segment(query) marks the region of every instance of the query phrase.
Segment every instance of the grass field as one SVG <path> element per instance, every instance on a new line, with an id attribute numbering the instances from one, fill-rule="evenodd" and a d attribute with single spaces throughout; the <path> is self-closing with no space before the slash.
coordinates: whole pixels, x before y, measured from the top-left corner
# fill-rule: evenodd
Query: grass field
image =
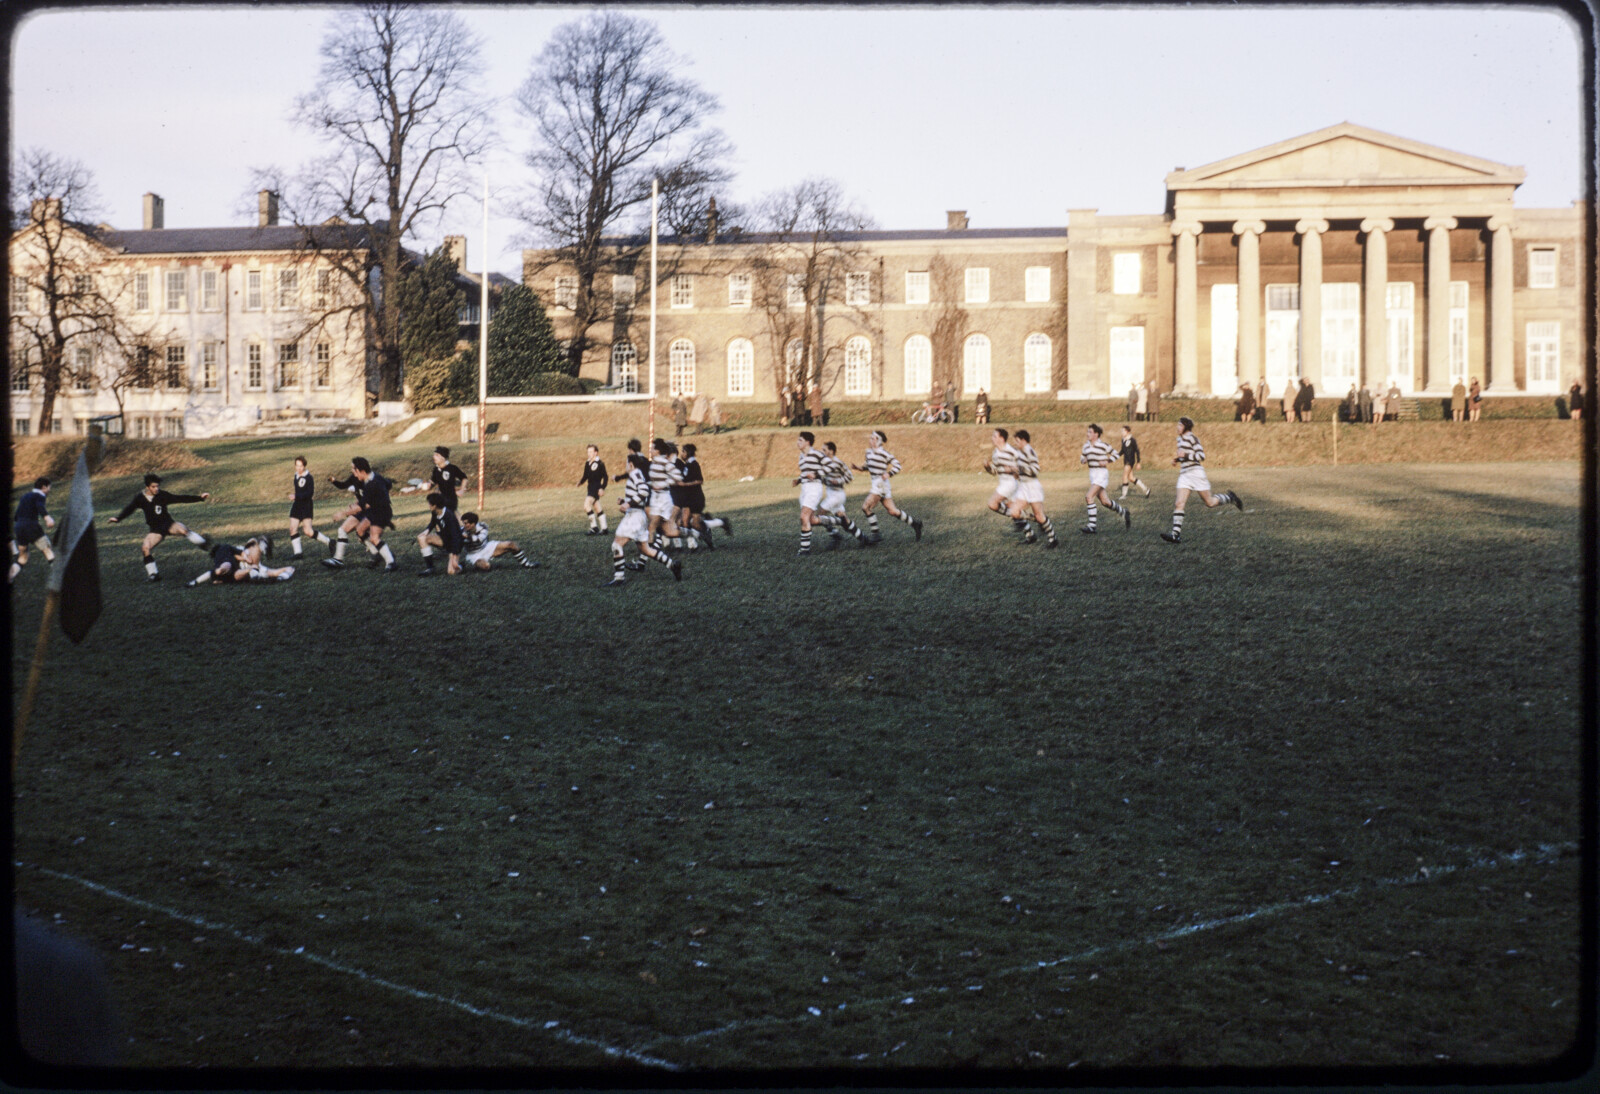
<path id="1" fill-rule="evenodd" d="M 107 954 L 132 1066 L 477 1066 L 597 1069 L 935 1068 L 1400 1067 L 1446 1078 L 1457 1067 L 1541 1067 L 1574 1046 L 1586 1005 L 1580 978 L 1580 504 L 1576 462 L 1213 470 L 1216 485 L 1242 491 L 1248 511 L 1191 509 L 1182 546 L 1164 544 L 1174 473 L 1154 471 L 1131 528 L 1080 537 L 1082 475 L 1045 476 L 1061 550 L 1024 549 L 983 505 L 983 476 L 909 473 L 895 482 L 901 503 L 928 522 L 922 543 L 891 521 L 880 546 L 797 557 L 794 494 L 777 481 L 711 483 L 711 509 L 732 516 L 736 535 L 687 558 L 681 584 L 657 566 L 612 591 L 605 540 L 584 536 L 575 489 L 494 493 L 485 516 L 545 564 L 450 580 L 413 578 L 420 502 L 400 505 L 402 575 L 310 567 L 282 586 L 184 590 L 206 556 L 182 542 L 162 546 L 163 584 L 144 584 L 134 527 L 103 522 L 137 488 L 132 478 L 97 483 L 106 612 L 81 648 L 57 638 L 15 780 L 18 902 Z M 167 486 L 246 498 L 251 460 L 281 473 L 291 449 L 202 447 L 211 467 L 170 474 Z M 189 506 L 179 515 L 218 537 L 281 530 L 287 502 Z M 13 590 L 13 679 L 25 673 L 42 604 L 43 567 L 29 566 Z"/>

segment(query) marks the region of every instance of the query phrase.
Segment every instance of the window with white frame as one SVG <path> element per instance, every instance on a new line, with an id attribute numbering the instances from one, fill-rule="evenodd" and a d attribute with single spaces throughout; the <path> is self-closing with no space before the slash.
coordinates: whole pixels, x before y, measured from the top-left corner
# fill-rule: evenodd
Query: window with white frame
<path id="1" fill-rule="evenodd" d="M 973 394 L 980 390 L 987 391 L 991 386 L 991 345 L 987 336 L 980 334 L 973 334 L 966 339 L 963 348 L 963 392 L 969 394 Z"/>
<path id="2" fill-rule="evenodd" d="M 677 274 L 672 277 L 670 292 L 670 307 L 677 309 L 693 308 L 693 276 L 688 274 Z"/>
<path id="3" fill-rule="evenodd" d="M 554 307 L 571 311 L 576 309 L 579 282 L 578 277 L 569 275 L 555 277 L 554 288 Z"/>
<path id="4" fill-rule="evenodd" d="M 745 338 L 736 338 L 729 343 L 727 353 L 727 395 L 732 396 L 753 396 L 754 370 L 753 342 Z"/>
<path id="5" fill-rule="evenodd" d="M 200 309 L 207 311 L 214 311 L 219 309 L 219 270 L 203 270 L 200 275 L 201 297 Z"/>
<path id="6" fill-rule="evenodd" d="M 872 394 L 871 373 L 872 348 L 870 340 L 863 336 L 854 336 L 847 341 L 845 349 L 845 396 L 863 396 Z"/>
<path id="7" fill-rule="evenodd" d="M 179 270 L 165 272 L 165 287 L 164 310 L 170 312 L 187 311 L 187 284 L 186 271 Z"/>
<path id="8" fill-rule="evenodd" d="M 1466 281 L 1451 281 L 1449 287 L 1448 336 L 1449 344 L 1449 372 L 1451 383 L 1467 381 L 1469 368 L 1468 337 L 1469 307 L 1469 287 Z"/>
<path id="9" fill-rule="evenodd" d="M 298 269 L 284 269 L 278 271 L 275 307 L 281 310 L 293 309 L 299 304 L 299 292 Z"/>
<path id="10" fill-rule="evenodd" d="M 151 310 L 150 285 L 150 275 L 146 272 L 136 272 L 134 276 L 134 307 L 136 311 L 144 312 Z"/>
<path id="11" fill-rule="evenodd" d="M 1264 343 L 1264 371 L 1269 387 L 1280 390 L 1292 379 L 1304 376 L 1315 384 L 1317 378 L 1305 375 L 1300 358 L 1300 286 L 1296 283 L 1278 283 L 1265 286 Z"/>
<path id="12" fill-rule="evenodd" d="M 634 274 L 617 274 L 612 276 L 612 295 L 614 307 L 631 307 L 634 303 L 636 292 L 636 279 Z"/>
<path id="13" fill-rule="evenodd" d="M 244 309 L 252 311 L 262 310 L 263 302 L 262 271 L 258 269 L 246 270 L 245 277 L 245 298 Z"/>
<path id="14" fill-rule="evenodd" d="M 150 389 L 153 385 L 153 368 L 152 363 L 153 353 L 150 347 L 142 345 L 135 347 L 131 367 L 131 386 L 140 389 Z"/>
<path id="15" fill-rule="evenodd" d="M 866 272 L 852 272 L 846 274 L 846 304 L 850 306 L 862 307 L 870 305 L 870 274 Z"/>
<path id="16" fill-rule="evenodd" d="M 905 279 L 905 303 L 910 304 L 925 305 L 930 302 L 930 273 L 926 271 L 906 272 Z"/>
<path id="17" fill-rule="evenodd" d="M 165 348 L 165 361 L 164 384 L 169 389 L 181 389 L 187 385 L 187 366 L 186 347 L 181 345 L 170 345 Z"/>
<path id="18" fill-rule="evenodd" d="M 1545 289 L 1557 287 L 1557 248 L 1550 246 L 1529 246 L 1528 251 L 1528 288 Z"/>
<path id="19" fill-rule="evenodd" d="M 181 439 L 184 435 L 184 420 L 181 415 L 169 414 L 164 417 L 162 424 L 162 435 L 168 438 Z"/>
<path id="20" fill-rule="evenodd" d="M 77 392 L 87 392 L 91 387 L 94 375 L 94 352 L 91 346 L 76 346 L 73 353 L 73 366 L 69 380 L 70 389 Z"/>
<path id="21" fill-rule="evenodd" d="M 789 341 L 785 348 L 785 384 L 797 383 L 804 370 L 804 345 L 801 339 L 796 338 Z"/>
<path id="22" fill-rule="evenodd" d="M 620 341 L 613 345 L 611 356 L 611 384 L 626 393 L 637 393 L 639 389 L 637 350 L 630 341 Z"/>
<path id="23" fill-rule="evenodd" d="M 1412 381 L 1413 351 L 1413 315 L 1414 285 L 1409 282 L 1388 282 L 1386 288 L 1387 350 L 1387 363 L 1390 381 L 1397 381 L 1403 392 L 1410 393 Z"/>
<path id="24" fill-rule="evenodd" d="M 31 425 L 30 418 L 26 416 L 13 418 L 13 426 L 12 431 L 14 436 L 26 436 L 30 435 Z"/>
<path id="25" fill-rule="evenodd" d="M 25 350 L 19 353 L 13 352 L 10 361 L 10 390 L 15 393 L 25 393 L 30 390 L 31 378 L 31 371 L 30 366 L 31 354 Z"/>
<path id="26" fill-rule="evenodd" d="M 132 434 L 135 439 L 149 439 L 153 436 L 152 421 L 148 415 L 135 415 L 132 419 Z"/>
<path id="27" fill-rule="evenodd" d="M 988 303 L 990 298 L 990 268 L 980 267 L 978 268 L 965 268 L 965 303 Z"/>
<path id="28" fill-rule="evenodd" d="M 73 419 L 74 433 L 78 435 L 87 435 L 89 431 L 90 423 L 92 419 L 92 415 L 82 414 L 76 414 Z"/>
<path id="29" fill-rule="evenodd" d="M 1111 328 L 1109 342 L 1109 378 L 1112 391 L 1123 391 L 1145 381 L 1145 331 L 1143 326 L 1122 326 Z"/>
<path id="30" fill-rule="evenodd" d="M 331 353 L 331 346 L 325 342 L 315 343 L 314 351 L 312 380 L 314 389 L 326 390 L 332 386 Z"/>
<path id="31" fill-rule="evenodd" d="M 245 387 L 249 390 L 262 390 L 264 386 L 263 349 L 261 343 L 247 343 L 246 350 Z"/>
<path id="32" fill-rule="evenodd" d="M 1028 267 L 1025 271 L 1025 302 L 1049 302 L 1051 293 L 1051 269 L 1047 267 Z"/>
<path id="33" fill-rule="evenodd" d="M 803 308 L 806 302 L 804 280 L 803 275 L 796 273 L 788 273 L 786 279 L 786 306 L 793 308 Z"/>
<path id="34" fill-rule="evenodd" d="M 331 301 L 332 281 L 332 270 L 324 268 L 315 271 L 314 288 L 314 307 L 321 308 L 327 307 Z"/>
<path id="35" fill-rule="evenodd" d="M 85 273 L 72 275 L 72 292 L 79 297 L 91 295 L 94 290 L 94 280 L 93 275 Z"/>
<path id="36" fill-rule="evenodd" d="M 1113 254 L 1113 294 L 1124 295 L 1140 294 L 1141 290 L 1141 255 L 1137 252 L 1124 252 Z"/>
<path id="37" fill-rule="evenodd" d="M 1349 384 L 1358 381 L 1361 346 L 1360 319 L 1360 284 L 1356 282 L 1323 283 L 1321 296 L 1322 310 L 1322 379 L 1325 390 L 1334 391 L 1346 390 Z M 1379 382 L 1378 377 L 1368 377 L 1375 387 Z"/>
<path id="38" fill-rule="evenodd" d="M 13 275 L 10 279 L 10 311 L 12 315 L 27 314 L 30 310 L 30 295 L 28 283 L 26 277 Z"/>
<path id="39" fill-rule="evenodd" d="M 1040 332 L 1035 332 L 1028 336 L 1024 344 L 1024 392 L 1029 393 L 1037 393 L 1048 392 L 1052 387 L 1052 342 L 1048 336 Z"/>
<path id="40" fill-rule="evenodd" d="M 752 295 L 751 274 L 745 272 L 728 274 L 728 306 L 733 307 L 750 307 L 752 302 Z"/>
<path id="41" fill-rule="evenodd" d="M 904 378 L 904 391 L 907 397 L 922 397 L 930 392 L 932 384 L 931 366 L 932 358 L 931 340 L 926 335 L 916 334 L 907 338 L 903 350 Z"/>
<path id="42" fill-rule="evenodd" d="M 1529 392 L 1550 392 L 1558 390 L 1560 371 L 1560 323 L 1556 321 L 1528 322 L 1525 329 L 1527 374 L 1526 387 Z"/>
<path id="43" fill-rule="evenodd" d="M 669 347 L 669 395 L 693 394 L 696 390 L 696 357 L 694 344 L 689 339 L 675 339 Z"/>
<path id="44" fill-rule="evenodd" d="M 58 413 L 52 417 L 51 430 L 52 434 L 60 434 L 64 432 L 64 420 L 62 415 Z"/>
<path id="45" fill-rule="evenodd" d="M 297 342 L 284 342 L 277 345 L 277 377 L 276 388 L 281 389 L 299 388 L 300 384 L 300 348 Z"/>
<path id="46" fill-rule="evenodd" d="M 201 344 L 200 371 L 201 385 L 204 390 L 211 391 L 219 390 L 220 384 L 220 373 L 219 344 L 215 342 L 206 342 Z"/>

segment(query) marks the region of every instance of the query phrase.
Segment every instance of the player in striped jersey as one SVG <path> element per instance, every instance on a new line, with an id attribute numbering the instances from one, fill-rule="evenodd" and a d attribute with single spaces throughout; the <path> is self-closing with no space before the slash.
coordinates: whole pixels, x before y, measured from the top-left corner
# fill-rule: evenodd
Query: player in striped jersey
<path id="1" fill-rule="evenodd" d="M 823 470 L 824 493 L 821 505 L 823 513 L 834 518 L 835 522 L 830 528 L 830 549 L 837 547 L 842 537 L 839 531 L 840 525 L 855 538 L 860 546 L 869 546 L 870 542 L 862 531 L 847 515 L 845 485 L 854 479 L 851 471 L 845 463 L 837 457 L 837 448 L 833 441 L 824 443 L 824 453 L 822 458 Z"/>
<path id="2" fill-rule="evenodd" d="M 709 531 L 720 526 L 731 537 L 731 526 L 727 519 L 708 515 L 705 511 L 704 481 L 703 470 L 697 457 L 696 444 L 684 443 L 681 457 L 676 462 L 682 476 L 682 485 L 673 485 L 671 492 L 678 511 L 676 515 L 677 523 L 683 528 L 692 529 L 699 539 L 690 539 L 691 550 L 696 541 L 710 551 L 715 548 Z"/>
<path id="3" fill-rule="evenodd" d="M 626 483 L 621 501 L 622 515 L 618 523 L 612 548 L 613 576 L 603 587 L 621 586 L 625 583 L 628 566 L 625 554 L 626 544 L 631 541 L 637 543 L 640 556 L 662 563 L 669 568 L 675 579 L 681 580 L 681 562 L 673 559 L 666 552 L 650 546 L 648 509 L 652 495 L 648 475 L 650 464 L 638 451 L 631 451 L 628 457 L 629 469 L 624 476 Z"/>
<path id="4" fill-rule="evenodd" d="M 1017 491 L 1009 513 L 1013 520 L 1021 520 L 1024 530 L 1023 544 L 1037 543 L 1037 535 L 1027 524 L 1024 514 L 1031 509 L 1032 515 L 1046 533 L 1046 547 L 1054 549 L 1058 544 L 1053 524 L 1043 510 L 1044 495 L 1039 476 L 1039 462 L 1037 454 L 1031 445 L 1031 438 L 1027 430 L 1018 430 L 1012 446 L 1016 454 L 1016 467 L 1018 479 Z"/>
<path id="5" fill-rule="evenodd" d="M 1179 421 L 1177 453 L 1172 462 L 1181 469 L 1177 481 L 1175 506 L 1171 531 L 1161 533 L 1161 538 L 1172 543 L 1180 543 L 1185 506 L 1191 491 L 1198 491 L 1208 509 L 1230 502 L 1242 512 L 1242 500 L 1237 491 L 1226 491 L 1213 495 L 1207 473 L 1202 465 L 1205 458 L 1203 446 L 1193 431 L 1193 421 L 1183 416 Z"/>
<path id="6" fill-rule="evenodd" d="M 810 431 L 803 431 L 797 436 L 798 462 L 798 475 L 791 484 L 800 487 L 800 517 L 801 529 L 799 555 L 809 555 L 811 550 L 811 530 L 814 524 L 830 524 L 820 512 L 824 492 L 822 451 L 814 447 L 815 437 Z"/>
<path id="7" fill-rule="evenodd" d="M 1129 426 L 1125 425 L 1121 428 L 1120 454 L 1123 465 L 1123 474 L 1120 497 L 1126 499 L 1130 485 L 1138 486 L 1146 498 L 1150 496 L 1150 490 L 1137 475 L 1137 470 L 1141 464 L 1140 448 Z"/>
<path id="8" fill-rule="evenodd" d="M 677 458 L 678 446 L 659 436 L 652 443 L 653 456 L 648 465 L 648 480 L 651 492 L 648 509 L 652 545 L 660 550 L 669 538 L 675 546 L 682 546 L 685 539 L 698 537 L 698 532 L 692 528 L 680 528 L 675 519 L 678 507 L 673 487 L 681 488 L 684 480 L 682 468 Z"/>
<path id="9" fill-rule="evenodd" d="M 538 568 L 540 564 L 528 557 L 515 541 L 502 541 L 491 539 L 487 523 L 481 522 L 476 512 L 461 513 L 461 558 L 463 569 L 474 568 L 486 572 L 491 569 L 491 559 L 509 554 L 515 557 L 521 568 Z"/>
<path id="10" fill-rule="evenodd" d="M 1103 429 L 1097 424 L 1090 424 L 1086 431 L 1086 441 L 1081 449 L 1080 462 L 1089 467 L 1090 485 L 1086 497 L 1087 523 L 1080 530 L 1086 534 L 1095 534 L 1098 512 L 1097 501 L 1102 501 L 1114 512 L 1123 516 L 1125 528 L 1131 526 L 1131 512 L 1111 498 L 1107 490 L 1109 479 L 1108 464 L 1119 459 L 1119 453 L 1103 440 Z"/>
<path id="11" fill-rule="evenodd" d="M 1017 452 L 1011 444 L 1008 431 L 1003 428 L 995 428 L 992 433 L 993 452 L 983 467 L 985 471 L 997 476 L 997 486 L 988 503 L 989 509 L 1000 514 L 1011 516 L 1012 501 L 1015 496 L 1018 484 L 1016 469 Z M 1020 533 L 1026 533 L 1026 523 L 1017 516 L 1012 516 L 1014 530 Z"/>
<path id="12" fill-rule="evenodd" d="M 882 539 L 875 510 L 880 501 L 889 514 L 910 525 L 917 540 L 921 537 L 923 522 L 895 506 L 889 479 L 901 471 L 901 464 L 886 448 L 886 434 L 876 430 L 869 433 L 864 465 L 852 465 L 853 469 L 869 473 L 870 489 L 861 509 L 867 519 L 872 542 Z"/>

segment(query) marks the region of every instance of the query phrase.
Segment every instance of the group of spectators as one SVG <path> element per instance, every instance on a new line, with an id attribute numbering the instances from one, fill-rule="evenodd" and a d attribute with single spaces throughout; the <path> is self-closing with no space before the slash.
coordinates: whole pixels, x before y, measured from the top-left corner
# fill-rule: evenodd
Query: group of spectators
<path id="1" fill-rule="evenodd" d="M 675 436 L 681 437 L 686 427 L 690 424 L 696 425 L 696 433 L 703 433 L 709 428 L 713 434 L 719 433 L 722 425 L 722 413 L 716 398 L 710 398 L 703 392 L 693 396 L 692 404 L 685 402 L 682 395 L 674 395 L 671 405 L 674 420 Z"/>
<path id="2" fill-rule="evenodd" d="M 1302 377 L 1299 381 L 1289 380 L 1277 402 L 1285 421 L 1310 422 L 1312 418 L 1315 396 L 1314 385 Z M 1258 421 L 1265 423 L 1272 416 L 1268 408 L 1272 390 L 1263 377 L 1253 389 L 1249 384 L 1242 384 L 1235 402 L 1235 421 Z"/>

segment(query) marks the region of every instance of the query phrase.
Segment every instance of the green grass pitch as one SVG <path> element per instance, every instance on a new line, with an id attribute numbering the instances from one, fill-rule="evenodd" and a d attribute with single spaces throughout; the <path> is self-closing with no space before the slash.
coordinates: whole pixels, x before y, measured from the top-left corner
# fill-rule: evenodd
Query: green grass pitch
<path id="1" fill-rule="evenodd" d="M 657 566 L 610 590 L 607 538 L 585 536 L 577 489 L 492 493 L 485 518 L 544 564 L 452 579 L 416 579 L 420 500 L 399 504 L 401 574 L 309 565 L 281 586 L 184 589 L 207 556 L 179 540 L 158 549 L 165 581 L 144 583 L 135 524 L 106 525 L 136 481 L 96 484 L 106 612 L 81 648 L 55 637 L 14 783 L 18 902 L 105 953 L 124 1025 L 126 1062 L 138 1066 L 484 1066 L 597 1069 L 892 1068 L 1467 1067 L 1548 1063 L 1572 1045 L 1579 1025 L 1580 570 L 1577 464 L 1213 469 L 1216 487 L 1240 489 L 1248 511 L 1190 505 L 1183 544 L 1165 544 L 1175 473 L 1155 470 L 1128 532 L 1103 512 L 1098 536 L 1081 536 L 1085 475 L 1046 474 L 1061 549 L 1024 548 L 984 504 L 990 479 L 905 473 L 895 489 L 927 533 L 885 520 L 883 544 L 798 557 L 795 494 L 779 481 L 709 484 L 710 509 L 733 518 L 735 535 L 686 558 L 682 583 Z M 246 480 L 218 449 L 213 468 L 168 475 L 167 487 L 216 495 L 178 515 L 219 538 L 270 531 L 284 558 L 287 501 L 232 503 Z M 45 568 L 33 564 L 13 586 L 13 680 L 21 687 L 39 623 Z M 286 480 L 290 448 L 257 449 L 262 467 Z"/>

